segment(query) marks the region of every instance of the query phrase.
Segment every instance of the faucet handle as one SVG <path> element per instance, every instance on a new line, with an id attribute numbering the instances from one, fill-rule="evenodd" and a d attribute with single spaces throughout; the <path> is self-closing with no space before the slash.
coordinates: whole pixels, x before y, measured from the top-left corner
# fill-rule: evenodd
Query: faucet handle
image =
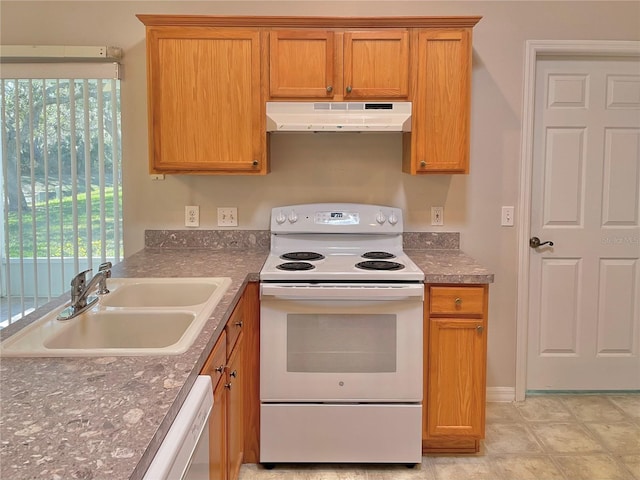
<path id="1" fill-rule="evenodd" d="M 71 300 L 74 305 L 82 295 L 85 289 L 86 281 L 86 274 L 92 271 L 89 269 L 84 271 L 77 274 L 71 281 Z"/>
<path id="2" fill-rule="evenodd" d="M 76 288 L 81 287 L 86 283 L 86 279 L 87 273 L 91 272 L 91 268 L 81 272 L 76 275 L 71 281 L 71 287 Z"/>

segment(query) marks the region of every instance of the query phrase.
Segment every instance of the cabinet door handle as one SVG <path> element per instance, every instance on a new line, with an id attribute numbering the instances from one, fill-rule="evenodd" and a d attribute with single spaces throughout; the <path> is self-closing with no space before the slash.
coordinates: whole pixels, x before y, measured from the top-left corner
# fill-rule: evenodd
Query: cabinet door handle
<path id="1" fill-rule="evenodd" d="M 352 92 L 352 88 L 351 86 L 347 86 L 346 89 L 346 93 L 349 94 Z"/>
<path id="2" fill-rule="evenodd" d="M 226 389 L 227 388 L 229 391 L 232 387 L 232 383 L 230 382 L 228 383 L 227 383 L 224 385 Z"/>
<path id="3" fill-rule="evenodd" d="M 330 85 L 326 87 L 326 91 L 327 93 L 331 93 L 333 91 L 333 87 Z"/>
<path id="4" fill-rule="evenodd" d="M 234 325 L 241 328 L 243 325 L 243 321 L 241 320 L 242 321 L 238 321 L 234 323 Z"/>
<path id="5" fill-rule="evenodd" d="M 460 306 L 461 306 L 463 302 L 461 298 L 460 297 L 456 297 L 454 301 L 454 304 L 459 307 Z"/>
<path id="6" fill-rule="evenodd" d="M 217 367 L 216 366 L 215 370 L 217 373 L 221 373 L 224 372 L 225 368 L 225 366 L 223 365 L 221 365 Z"/>
<path id="7" fill-rule="evenodd" d="M 252 166 L 256 167 L 256 166 L 260 165 L 259 164 L 258 160 L 253 160 L 252 162 Z"/>
<path id="8" fill-rule="evenodd" d="M 478 333 L 482 333 L 484 329 L 485 328 L 481 325 L 477 325 L 476 328 L 476 329 Z"/>
<path id="9" fill-rule="evenodd" d="M 427 166 L 427 162 L 423 160 L 423 161 L 420 162 L 420 166 L 421 168 L 425 168 Z"/>

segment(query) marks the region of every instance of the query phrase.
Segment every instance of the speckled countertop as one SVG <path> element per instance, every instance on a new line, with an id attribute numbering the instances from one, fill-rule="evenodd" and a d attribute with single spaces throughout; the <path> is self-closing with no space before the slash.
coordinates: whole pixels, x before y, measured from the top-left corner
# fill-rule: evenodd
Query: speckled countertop
<path id="1" fill-rule="evenodd" d="M 170 356 L 130 356 L 67 358 L 0 358 L 0 477 L 4 479 L 93 479 L 98 480 L 141 479 L 229 316 L 246 281 L 258 281 L 258 273 L 268 253 L 268 233 L 238 231 L 240 238 L 225 232 L 224 237 L 211 239 L 217 233 L 186 235 L 174 232 L 147 232 L 145 249 L 129 257 L 113 269 L 113 277 L 174 277 L 229 276 L 233 282 L 195 342 L 185 354 Z M 457 239 L 443 237 L 434 241 L 429 234 L 405 235 L 405 246 L 410 256 L 426 273 L 426 283 L 492 283 L 493 275 L 457 248 Z M 7 338 L 65 300 L 61 297 L 0 332 L 0 339 Z"/>

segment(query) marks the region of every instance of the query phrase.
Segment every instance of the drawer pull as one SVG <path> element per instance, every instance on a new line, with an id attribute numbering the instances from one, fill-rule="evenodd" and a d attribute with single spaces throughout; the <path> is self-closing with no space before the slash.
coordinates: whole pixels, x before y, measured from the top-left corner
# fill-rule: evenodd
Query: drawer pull
<path id="1" fill-rule="evenodd" d="M 485 328 L 481 325 L 477 325 L 479 326 L 476 326 L 476 329 L 478 333 L 482 333 L 484 329 Z"/>
<path id="2" fill-rule="evenodd" d="M 462 305 L 462 299 L 460 297 L 456 297 L 454 301 L 455 305 L 458 306 L 458 307 Z"/>

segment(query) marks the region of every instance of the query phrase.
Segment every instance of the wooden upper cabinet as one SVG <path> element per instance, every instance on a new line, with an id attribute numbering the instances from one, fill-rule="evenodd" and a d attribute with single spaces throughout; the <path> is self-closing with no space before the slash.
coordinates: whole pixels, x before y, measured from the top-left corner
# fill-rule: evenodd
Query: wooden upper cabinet
<path id="1" fill-rule="evenodd" d="M 407 30 L 393 30 L 389 31 L 374 31 L 344 32 L 344 90 L 345 98 L 404 98 L 408 97 L 409 61 L 409 38 Z"/>
<path id="2" fill-rule="evenodd" d="M 413 51 L 413 61 L 417 66 L 416 88 L 413 98 L 412 125 L 413 135 L 404 137 L 403 171 L 414 174 L 429 173 L 469 173 L 471 69 L 471 28 L 464 29 L 426 29 L 419 31 L 416 38 L 417 44 Z"/>
<path id="3" fill-rule="evenodd" d="M 403 134 L 403 171 L 414 175 L 432 173 L 468 173 L 469 168 L 472 29 L 481 17 L 337 17 L 162 15 L 137 15 L 146 26 L 150 173 L 207 174 L 268 174 L 268 139 L 266 131 L 266 100 L 315 101 L 412 101 L 412 131 Z"/>
<path id="4" fill-rule="evenodd" d="M 270 96 L 275 98 L 286 97 L 333 98 L 336 92 L 334 69 L 335 60 L 334 33 L 329 31 L 315 30 L 271 30 L 270 35 L 270 48 L 269 52 L 270 60 L 269 72 L 270 82 Z"/>
<path id="5" fill-rule="evenodd" d="M 155 173 L 202 173 L 267 174 L 264 107 L 261 96 L 261 74 L 260 33 L 258 29 L 227 28 L 214 28 L 195 26 L 147 26 L 147 36 L 150 172 Z"/>
<path id="6" fill-rule="evenodd" d="M 409 36 L 407 30 L 392 30 L 337 31 L 310 29 L 306 30 L 271 30 L 270 35 L 269 63 L 270 98 L 338 100 L 404 98 L 408 97 L 409 59 Z"/>

